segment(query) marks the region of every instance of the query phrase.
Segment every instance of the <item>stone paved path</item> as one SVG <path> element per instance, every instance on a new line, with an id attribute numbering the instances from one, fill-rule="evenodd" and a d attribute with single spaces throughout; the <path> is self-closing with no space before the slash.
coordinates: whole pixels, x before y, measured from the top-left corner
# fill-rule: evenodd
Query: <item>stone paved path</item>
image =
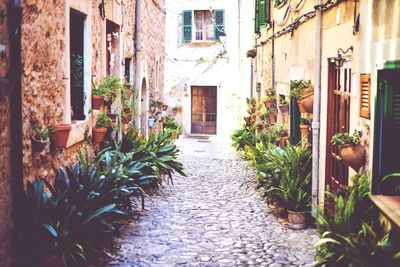
<path id="1" fill-rule="evenodd" d="M 175 176 L 174 185 L 167 185 L 157 193 L 147 198 L 146 211 L 140 213 L 138 220 L 129 225 L 122 240 L 120 255 L 109 266 L 275 266 L 302 266 L 309 265 L 313 262 L 314 246 L 317 240 L 315 230 L 309 229 L 301 231 L 288 229 L 283 219 L 279 219 L 265 203 L 258 193 L 254 191 L 254 172 L 246 166 L 246 162 L 238 158 L 228 144 L 213 141 L 209 142 L 190 139 L 178 140 L 178 144 L 182 151 L 180 159 L 184 164 L 188 178 Z"/>

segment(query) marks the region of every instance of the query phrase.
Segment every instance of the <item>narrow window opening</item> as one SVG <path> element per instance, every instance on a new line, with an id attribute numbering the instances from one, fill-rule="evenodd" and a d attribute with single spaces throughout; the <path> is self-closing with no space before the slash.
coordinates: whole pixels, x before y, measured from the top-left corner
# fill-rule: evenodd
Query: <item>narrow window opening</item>
<path id="1" fill-rule="evenodd" d="M 131 81 L 131 58 L 125 58 L 125 63 L 124 68 L 125 66 L 124 73 L 125 81 L 128 83 L 132 82 Z"/>
<path id="2" fill-rule="evenodd" d="M 71 120 L 84 120 L 86 117 L 85 113 L 84 108 L 86 97 L 84 89 L 84 67 L 85 58 L 84 47 L 84 24 L 86 17 L 85 15 L 77 11 L 71 9 L 70 14 L 70 85 L 71 91 L 70 95 L 71 99 Z"/>

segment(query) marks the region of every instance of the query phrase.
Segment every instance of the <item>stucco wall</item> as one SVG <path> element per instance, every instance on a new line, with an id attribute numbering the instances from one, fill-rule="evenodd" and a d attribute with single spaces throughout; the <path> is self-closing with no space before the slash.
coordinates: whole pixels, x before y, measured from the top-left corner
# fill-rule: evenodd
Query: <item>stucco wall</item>
<path id="1" fill-rule="evenodd" d="M 2 159 L 0 161 L 0 266 L 4 266 L 6 267 L 10 266 L 12 250 L 11 249 L 12 213 L 12 201 L 13 197 L 11 189 L 12 177 L 10 161 L 11 159 L 10 113 L 11 111 L 9 93 L 9 85 L 0 94 L 0 154 Z M 7 17 L 4 22 L 0 26 L 0 43 L 6 45 L 7 53 L 6 58 L 1 60 L 0 65 L 0 77 L 5 78 L 9 69 L 10 52 L 9 54 L 8 24 Z M 0 1 L 0 10 L 7 10 L 8 6 L 7 1 Z"/>
<path id="2" fill-rule="evenodd" d="M 315 18 L 311 18 L 290 33 L 281 36 L 275 39 L 274 47 L 274 54 L 275 60 L 274 64 L 275 84 L 272 86 L 272 40 L 265 42 L 273 33 L 272 27 L 261 29 L 261 34 L 256 35 L 255 41 L 257 46 L 257 57 L 252 61 L 255 65 L 254 76 L 253 94 L 258 97 L 265 95 L 265 90 L 274 87 L 278 94 L 289 95 L 290 80 L 301 79 L 315 81 Z M 327 110 L 328 102 L 328 58 L 337 56 L 337 51 L 340 47 L 344 50 L 353 45 L 353 52 L 351 56 L 351 61 L 346 63 L 344 67 L 352 69 L 352 87 L 353 93 L 350 106 L 350 132 L 361 127 L 365 128 L 365 141 L 368 146 L 368 130 L 359 116 L 359 41 L 359 35 L 353 35 L 353 23 L 354 1 L 345 1 L 323 13 L 322 20 L 322 41 L 321 98 L 320 158 L 319 163 L 319 196 L 322 203 L 325 190 L 325 165 L 326 155 L 327 135 L 327 114 L 332 111 Z M 305 1 L 304 5 L 299 7 L 298 11 L 291 11 L 286 21 L 280 21 L 287 5 L 279 9 L 271 7 L 272 17 L 275 22 L 275 33 L 286 27 L 298 17 L 304 14 L 314 10 L 314 1 Z M 281 114 L 278 118 L 281 122 L 288 123 L 288 119 Z M 256 83 L 261 83 L 261 92 L 256 93 Z M 351 170 L 350 177 L 355 173 Z"/>
<path id="3" fill-rule="evenodd" d="M 183 106 L 183 113 L 179 115 L 186 135 L 191 134 L 191 86 L 217 86 L 217 136 L 226 137 L 241 123 L 241 112 L 245 97 L 249 95 L 249 88 L 242 88 L 240 79 L 238 34 L 239 30 L 238 15 L 238 3 L 225 0 L 211 1 L 197 1 L 167 0 L 166 39 L 166 62 L 165 85 L 165 99 L 169 106 Z M 209 10 L 209 9 L 225 9 L 226 53 L 224 53 L 223 44 L 219 42 L 199 43 L 182 43 L 182 20 L 183 10 Z M 187 90 L 184 94 L 185 83 Z"/>

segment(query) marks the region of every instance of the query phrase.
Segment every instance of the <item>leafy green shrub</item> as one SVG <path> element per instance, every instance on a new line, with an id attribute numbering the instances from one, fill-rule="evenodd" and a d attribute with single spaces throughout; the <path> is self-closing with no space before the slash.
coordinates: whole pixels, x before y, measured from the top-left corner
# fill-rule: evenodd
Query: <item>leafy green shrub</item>
<path id="1" fill-rule="evenodd" d="M 313 89 L 311 85 L 311 81 L 309 80 L 292 80 L 290 83 L 290 87 L 289 98 L 294 99 L 299 99 L 304 95 L 309 93 L 313 91 Z"/>
<path id="2" fill-rule="evenodd" d="M 309 147 L 305 147 L 300 144 L 296 146 L 288 145 L 282 149 L 278 147 L 269 151 L 266 155 L 266 163 L 269 169 L 275 170 L 273 178 L 276 185 L 273 182 L 271 188 L 266 188 L 265 192 L 268 200 L 271 201 L 276 201 L 288 210 L 295 211 L 305 211 L 310 208 L 311 200 L 311 158 L 312 154 Z"/>
<path id="3" fill-rule="evenodd" d="M 96 125 L 97 128 L 106 127 L 106 128 L 110 126 L 112 122 L 112 119 L 106 114 L 100 112 L 98 115 Z"/>
<path id="4" fill-rule="evenodd" d="M 164 129 L 164 133 L 165 132 L 170 135 L 176 134 L 180 134 L 182 130 L 182 129 L 181 125 L 178 124 L 174 118 L 169 115 L 167 117 L 166 115 L 163 125 Z"/>
<path id="5" fill-rule="evenodd" d="M 327 202 L 333 204 L 333 210 L 325 214 L 320 210 L 317 219 L 317 225 L 321 238 L 317 245 L 317 255 L 316 253 L 317 266 L 398 266 L 400 258 L 400 246 L 397 241 L 399 237 L 392 232 L 388 234 L 383 233 L 380 226 L 378 209 L 371 202 L 368 197 L 369 191 L 368 175 L 354 176 L 353 185 L 343 190 L 342 194 L 337 194 L 327 193 Z"/>
<path id="6" fill-rule="evenodd" d="M 38 126 L 33 126 L 32 128 L 34 133 L 33 138 L 38 141 L 44 141 L 48 140 L 50 132 L 50 127 L 45 127 L 47 128 L 42 129 Z"/>
<path id="7" fill-rule="evenodd" d="M 251 129 L 247 127 L 243 127 L 243 128 L 233 131 L 235 132 L 231 135 L 232 142 L 232 146 L 238 151 L 245 151 L 245 147 L 248 146 L 254 147 L 256 144 L 257 138 L 255 132 Z"/>
<path id="8" fill-rule="evenodd" d="M 360 134 L 356 129 L 353 134 L 345 133 L 337 133 L 333 136 L 331 141 L 333 145 L 341 145 L 350 144 L 355 145 L 360 144 L 361 139 Z"/>

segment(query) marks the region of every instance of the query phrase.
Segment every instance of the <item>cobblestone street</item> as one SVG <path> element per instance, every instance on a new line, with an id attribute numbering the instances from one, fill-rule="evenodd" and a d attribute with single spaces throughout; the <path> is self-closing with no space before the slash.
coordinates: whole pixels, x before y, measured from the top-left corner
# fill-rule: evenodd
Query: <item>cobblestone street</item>
<path id="1" fill-rule="evenodd" d="M 180 159 L 184 164 L 187 177 L 174 176 L 174 185 L 167 185 L 157 193 L 146 198 L 146 211 L 140 212 L 137 221 L 131 222 L 123 236 L 119 255 L 109 266 L 272 266 L 304 266 L 312 263 L 317 239 L 315 230 L 309 229 L 301 231 L 288 229 L 284 220 L 274 215 L 254 187 L 255 173 L 247 166 L 245 161 L 238 158 L 228 143 L 203 140 L 185 139 L 176 141 L 182 152 Z"/>

